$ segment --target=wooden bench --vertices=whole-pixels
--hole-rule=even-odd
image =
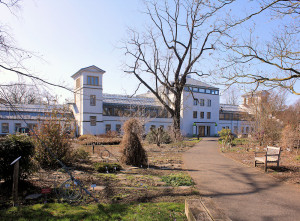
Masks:
[[[265,171],[267,171],[267,167],[268,163],[277,163],[277,167],[279,167],[280,155],[281,150],[280,147],[275,147],[267,146],[267,151],[265,152],[255,152],[255,168],[257,164],[265,164],[264,167]],[[264,154],[262,157],[261,154],[264,153]]]

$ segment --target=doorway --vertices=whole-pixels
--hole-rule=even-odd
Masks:
[[[210,131],[211,127],[209,126],[207,126],[207,134],[206,132],[207,136],[211,136]]]
[[[205,135],[205,126],[199,126],[199,135],[200,137],[204,137]]]

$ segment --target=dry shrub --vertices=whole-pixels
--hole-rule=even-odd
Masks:
[[[300,125],[298,128],[294,128],[290,125],[288,125],[282,130],[281,143],[282,147],[285,149],[289,148],[291,151],[295,148],[297,148],[297,154],[298,152],[300,140]]]
[[[93,140],[95,136],[87,134],[83,134],[85,135],[82,135],[79,137],[78,138],[79,141],[88,140]]]
[[[121,145],[123,147],[121,161],[127,165],[139,166],[143,165],[147,165],[148,160],[147,157],[146,153],[140,141],[141,137],[139,136],[141,129],[142,131],[142,126],[139,120],[135,118],[134,118],[127,120],[124,124],[124,134]]]

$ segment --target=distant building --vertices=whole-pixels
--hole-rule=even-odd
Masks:
[[[74,83],[74,103],[70,104],[69,116],[73,121],[76,127],[77,135],[90,134],[103,134],[109,131],[114,131],[121,132],[122,125],[129,117],[139,117],[144,125],[145,132],[149,131],[151,127],[163,127],[167,129],[173,124],[169,114],[153,95],[149,93],[132,97],[123,95],[107,94],[103,94],[103,75],[105,71],[95,66],[91,66],[81,69],[72,76]],[[189,136],[197,135],[204,136],[213,136],[224,127],[230,129],[237,134],[244,134],[248,133],[250,129],[248,123],[241,117],[243,112],[248,112],[244,105],[238,106],[220,104],[220,96],[218,88],[212,86],[188,77],[182,96],[181,125],[181,131],[184,135]],[[19,110],[17,115],[7,103],[0,104],[0,135],[4,135],[10,133],[14,133],[18,127],[22,127],[26,126],[31,127],[38,123],[41,118],[49,116],[45,113],[50,113],[54,107],[42,105],[17,105],[14,109]],[[173,94],[170,94],[171,99]]]

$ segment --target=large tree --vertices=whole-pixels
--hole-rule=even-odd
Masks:
[[[234,1],[215,1],[215,5],[207,1],[182,1],[178,0],[170,1],[146,1],[146,13],[149,17],[152,24],[144,32],[140,33],[133,29],[129,29],[130,37],[125,43],[125,54],[129,57],[129,61],[126,65],[126,72],[132,74],[139,80],[141,84],[148,88],[161,103],[173,118],[173,124],[176,131],[180,130],[180,121],[181,99],[183,90],[187,80],[188,75],[195,74],[199,76],[203,76],[199,63],[203,57],[208,57],[210,52],[214,49],[217,42],[224,32],[221,22],[217,22],[217,14]],[[149,73],[154,81],[149,82]]]

